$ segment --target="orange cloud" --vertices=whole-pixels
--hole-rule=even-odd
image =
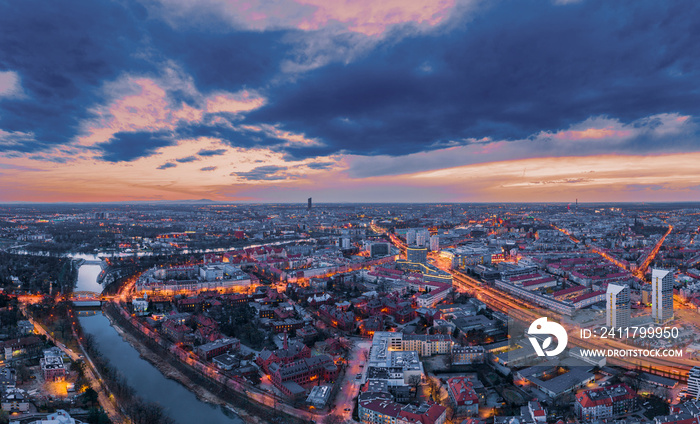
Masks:
[[[385,32],[389,26],[410,22],[434,26],[442,22],[455,5],[455,0],[438,0],[425,2],[421,1],[393,0],[376,1],[372,0],[342,0],[331,2],[324,0],[295,0],[300,4],[314,6],[315,10],[312,16],[303,20],[298,24],[298,28],[305,30],[317,30],[335,21],[347,24],[349,30],[371,36],[376,36]]]
[[[184,75],[175,69],[167,69],[164,76],[160,79],[126,76],[106,85],[106,96],[111,97],[105,105],[94,108],[91,112],[97,117],[82,123],[82,135],[78,139],[79,144],[87,146],[108,141],[116,132],[149,131],[173,131],[179,124],[203,122],[206,114],[226,113],[235,114],[247,112],[265,105],[265,98],[253,91],[244,90],[234,93],[220,92],[205,96],[198,92],[189,76]],[[183,102],[175,103],[168,94],[168,89],[176,89],[187,92],[199,107],[191,106]]]
[[[587,139],[618,138],[626,138],[632,136],[632,131],[628,130],[618,130],[608,127],[606,128],[591,128],[580,131],[573,130],[556,133],[553,138],[560,140],[576,140]]]
[[[214,14],[229,22],[233,27],[256,30],[291,28],[312,31],[330,27],[343,27],[349,31],[376,37],[385,32],[390,26],[412,22],[420,25],[435,26],[444,21],[456,4],[456,0],[436,0],[426,1],[404,0],[386,0],[382,1],[368,0],[286,0],[273,2],[260,0],[202,0],[195,2],[188,0],[160,0],[167,8],[161,11],[167,18],[188,19],[200,15],[204,16],[208,13]]]

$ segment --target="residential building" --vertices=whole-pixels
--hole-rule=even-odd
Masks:
[[[271,383],[286,395],[292,397],[296,396],[299,392],[298,388],[315,382],[326,381],[331,381],[336,378],[339,370],[329,355],[319,355],[289,363],[273,363],[269,367]]]
[[[34,326],[30,321],[26,320],[21,320],[17,322],[17,329],[19,334],[24,335],[33,334],[34,332]]]
[[[452,365],[466,365],[474,363],[483,363],[485,359],[485,350],[483,346],[458,346],[456,345],[452,347]]]
[[[629,413],[635,410],[636,406],[636,394],[630,387],[623,383],[604,388],[593,389],[577,393],[574,408],[576,413],[581,420],[589,421],[599,419],[606,419]]]
[[[697,399],[700,399],[700,366],[695,366],[690,370],[688,378],[688,383],[687,390],[690,395]]]
[[[421,357],[430,356],[437,354],[447,354],[451,352],[454,343],[452,337],[448,335],[437,334],[435,335],[402,335],[402,350],[407,351],[416,351]]]
[[[31,358],[35,358],[41,356],[43,345],[43,343],[39,337],[35,336],[29,336],[8,340],[0,343],[0,354],[4,354],[3,360],[8,361],[16,357],[25,356]]]
[[[673,319],[673,291],[674,273],[668,270],[652,269],[652,318],[655,324],[664,324]]]
[[[168,319],[163,323],[161,327],[161,331],[168,337],[172,340],[176,342],[183,342],[188,334],[192,334],[192,329],[186,325],[180,324],[175,320]]]
[[[466,377],[454,377],[447,380],[448,393],[451,401],[454,407],[455,416],[472,416],[478,414],[478,410],[479,398],[470,379]]]
[[[424,403],[418,406],[412,405],[403,405],[387,399],[375,398],[370,399],[358,402],[358,412],[360,420],[363,424],[411,424],[415,423],[426,424],[443,424],[446,419],[446,408],[434,403]]]
[[[625,285],[609,284],[606,293],[606,325],[614,329],[620,328],[625,329],[629,326],[631,314],[630,305],[630,291],[629,287]]]
[[[28,400],[23,393],[18,390],[13,388],[6,390],[2,398],[2,410],[8,412],[26,412],[29,410],[30,404]]]
[[[66,371],[63,361],[62,353],[60,349],[53,347],[55,348],[48,349],[44,351],[44,357],[40,360],[40,364],[45,382],[46,381],[61,381],[65,379]]]
[[[0,369],[0,390],[4,390],[8,388],[14,388],[16,385],[16,371],[12,368],[6,366],[1,368]]]
[[[133,298],[132,301],[132,307],[134,314],[138,316],[142,316],[147,314],[148,306],[148,301],[146,296],[142,297],[144,298]]]
[[[284,348],[271,351],[265,348],[259,353],[256,362],[263,370],[265,372],[269,374],[269,366],[274,363],[289,363],[312,356],[309,347],[297,341],[291,341],[293,342],[285,343]]]
[[[198,346],[196,349],[198,355],[203,359],[208,361],[208,360],[232,350],[236,350],[240,349],[240,341],[235,338],[223,338],[218,340]]]

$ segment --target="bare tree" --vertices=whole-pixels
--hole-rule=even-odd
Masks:
[[[455,356],[452,350],[450,352],[445,355],[445,363],[448,369],[451,369],[454,363]]]
[[[429,388],[430,386],[431,394],[433,400],[439,400],[439,396],[440,384],[438,379],[433,377],[428,377],[427,381]]]
[[[31,374],[28,368],[23,363],[16,366],[16,379],[23,383],[29,379]]]

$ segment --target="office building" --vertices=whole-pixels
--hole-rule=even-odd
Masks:
[[[369,251],[371,257],[377,257],[386,256],[391,254],[391,247],[389,243],[385,242],[374,242],[369,245]]]
[[[424,247],[413,247],[409,246],[406,250],[407,257],[407,261],[412,263],[416,263],[427,264],[427,249]]]
[[[310,210],[312,209],[312,199],[311,197],[307,199],[307,209]]]
[[[629,325],[631,313],[630,306],[630,290],[628,286],[624,285],[609,284],[606,293],[606,326],[613,328],[627,328]]]
[[[673,291],[674,273],[668,270],[652,269],[652,318],[655,324],[665,324],[673,319]]]

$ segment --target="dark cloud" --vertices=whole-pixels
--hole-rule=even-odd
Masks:
[[[169,162],[158,167],[157,169],[161,170],[175,167],[177,166],[176,164]]]
[[[287,167],[274,166],[270,165],[271,166],[263,166],[255,168],[253,170],[245,172],[234,172],[230,174],[233,176],[237,176],[246,180],[282,180],[287,178],[287,175],[283,174],[278,174],[278,172],[287,170]]]
[[[105,161],[112,162],[131,161],[141,157],[150,155],[159,148],[175,144],[170,138],[164,135],[145,132],[120,132],[115,134],[108,142],[102,143],[97,146],[103,153],[102,157]]]
[[[181,163],[188,163],[193,162],[198,160],[200,159],[194,156],[189,156],[187,157],[174,159],[178,162]]]
[[[266,105],[228,122],[205,120],[201,123],[180,124],[171,139],[214,137],[240,148],[266,147],[284,153],[287,159],[301,159],[340,153],[395,156],[465,144],[472,138],[523,140],[543,131],[555,132],[595,116],[608,116],[626,124],[664,112],[700,117],[700,55],[694,54],[700,44],[700,3],[688,0],[675,2],[590,0],[563,6],[537,0],[511,0],[492,3],[473,12],[469,20],[430,32],[418,32],[404,39],[391,33],[372,50],[350,62],[333,64],[290,78],[281,74],[280,64],[301,53],[290,41],[297,31],[236,31],[218,24],[171,26],[134,2],[88,2],[73,0],[54,4],[31,0],[0,3],[0,70],[17,71],[25,96],[0,100],[0,130],[23,136],[0,145],[0,151],[34,153],[73,141],[95,106],[105,104],[103,85],[123,75],[162,77],[164,64],[172,64],[192,79],[200,94],[256,89],[266,97]],[[99,146],[108,161],[134,160],[172,142],[158,133],[120,133]],[[697,132],[659,142],[658,137],[639,137],[624,145],[625,152],[699,150]],[[242,130],[240,124],[267,124],[321,141],[313,146],[296,145],[261,132]],[[187,90],[172,86],[168,90],[169,101],[201,107]],[[197,157],[222,155],[225,149],[201,150]],[[266,179],[285,178],[273,172],[260,174]]]
[[[324,170],[329,168],[333,166],[335,164],[332,162],[316,162],[312,163],[306,164],[307,167],[313,169],[320,170]]]
[[[207,166],[209,167],[204,167],[199,170],[201,171],[213,171],[217,169],[217,167],[215,166]]]
[[[152,25],[151,31],[155,45],[163,56],[178,62],[186,72],[194,77],[198,86],[205,92],[222,90],[237,91],[246,87],[266,85],[279,71],[279,64],[292,47],[280,40],[286,32],[237,32],[217,30],[207,27],[189,27],[185,29],[176,30],[164,23]]]
[[[249,114],[249,119],[282,124],[286,130],[305,133],[307,137],[321,139],[326,146],[285,149],[294,157],[300,158],[345,151],[350,153],[400,155],[432,149],[469,138],[522,139],[542,131],[554,131],[599,115],[618,118],[624,123],[659,113],[672,112],[700,116],[700,56],[691,54],[700,43],[700,3],[689,1],[673,3],[648,1],[623,2],[589,1],[559,6],[549,2],[519,1],[498,2],[476,13],[474,20],[452,31],[413,37],[382,46],[356,62],[328,66],[308,73],[297,82],[271,92],[266,106]]]
[[[228,150],[225,149],[202,149],[196,154],[204,157],[208,157],[222,155]]]
[[[120,3],[108,3],[71,1],[58,3],[51,3],[30,0],[17,3],[0,2],[0,70],[13,70],[20,76],[24,96],[0,102],[0,128],[6,131],[33,132],[36,143],[26,145],[25,151],[36,151],[51,145],[68,142],[78,131],[80,121],[90,116],[90,106],[100,101],[99,92],[104,81],[113,79],[126,70],[140,72],[151,69],[145,61],[136,58],[141,47],[142,30],[138,19]]]
[[[106,101],[103,85],[125,74],[152,77],[162,77],[164,64],[173,64],[193,77],[197,88],[205,94],[215,91],[236,91],[243,87],[265,84],[279,69],[279,63],[290,46],[279,42],[281,33],[239,32],[225,31],[207,26],[192,26],[185,29],[171,27],[154,16],[148,16],[148,11],[136,2],[130,1],[100,3],[69,0],[58,3],[44,3],[37,0],[18,2],[0,2],[0,71],[11,70],[19,75],[24,96],[1,99],[0,104],[0,129],[10,133],[33,133],[33,139],[11,147],[0,145],[0,151],[36,152],[60,144],[69,144],[79,133],[82,122],[93,117],[91,111]],[[174,104],[185,103],[199,107],[186,90],[174,86],[168,88],[169,100]]]

